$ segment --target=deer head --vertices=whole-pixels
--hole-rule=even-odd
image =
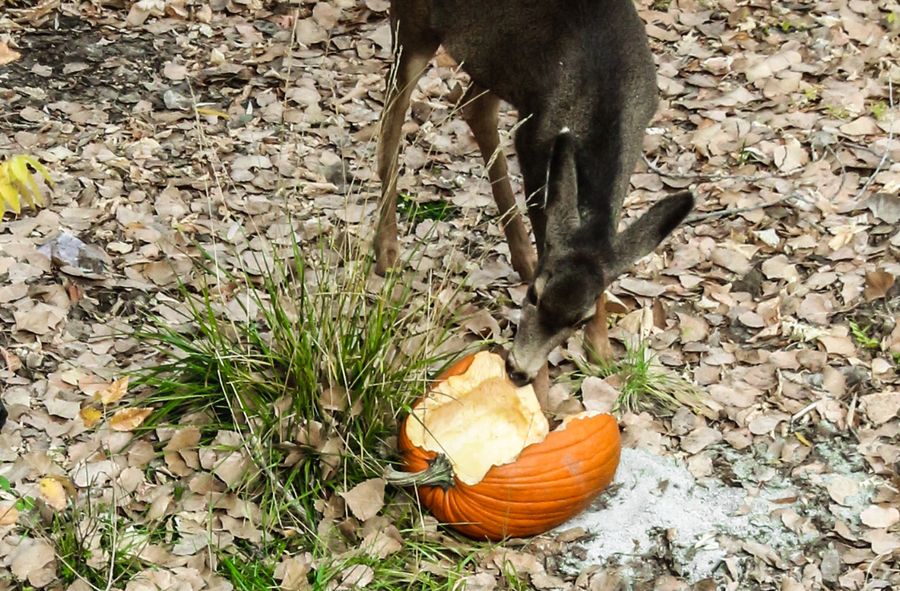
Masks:
[[[547,359],[549,353],[595,314],[597,300],[610,283],[636,261],[654,250],[684,219],[693,207],[694,200],[690,192],[677,193],[655,204],[640,218],[622,232],[616,233],[616,220],[600,219],[602,215],[586,213],[583,220],[579,207],[575,143],[570,133],[564,131],[557,136],[550,159],[547,176],[545,213],[547,218],[545,242],[535,278],[528,290],[514,342],[506,363],[509,377],[520,386],[532,381]],[[619,209],[610,204],[604,210],[611,213]],[[585,213],[594,208],[582,207]]]

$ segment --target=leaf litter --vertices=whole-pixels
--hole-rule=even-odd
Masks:
[[[609,589],[645,581],[662,588],[886,589],[900,586],[897,475],[900,429],[900,274],[897,8],[888,2],[752,3],[643,2],[638,2],[655,52],[663,101],[647,135],[626,214],[630,220],[666,191],[693,185],[701,201],[693,219],[613,286],[616,351],[643,341],[669,372],[686,376],[708,396],[713,415],[625,413],[620,417],[626,447],[616,489],[564,531],[491,549],[455,540],[423,514],[415,531],[398,531],[394,523],[408,501],[373,478],[348,485],[319,506],[320,532],[348,557],[358,552],[387,560],[412,537],[474,552],[457,579],[468,588]],[[179,427],[147,427],[155,409],[140,407],[122,375],[153,363],[155,353],[133,335],[147,311],[181,323],[178,283],[199,284],[191,262],[204,248],[225,268],[259,270],[295,237],[302,242],[339,230],[356,243],[371,240],[377,192],[373,149],[391,43],[386,2],[337,0],[271,8],[259,3],[136,2],[129,10],[91,2],[16,4],[0,17],[0,90],[6,109],[0,123],[0,157],[27,152],[49,168],[55,186],[46,208],[0,221],[0,396],[11,414],[0,440],[0,528],[0,585],[59,588],[71,556],[34,526],[51,510],[74,516],[92,502],[114,507],[111,514],[83,514],[86,528],[112,515],[142,563],[112,561],[116,588],[229,588],[220,559],[271,533],[257,505],[236,488],[252,465],[233,431],[205,441],[187,416]],[[483,338],[509,342],[524,292],[511,268],[479,155],[449,96],[461,78],[453,62],[440,54],[414,93],[398,186],[415,204],[453,203],[448,218],[402,220],[408,251],[423,237],[421,272],[445,273],[459,289],[468,316],[458,346]],[[333,571],[330,589],[348,589],[378,582],[374,562],[332,566],[304,551],[274,560],[270,580],[286,589],[310,588],[312,578]],[[554,412],[613,408],[616,376],[556,388]],[[325,424],[307,425],[290,461],[301,462],[312,445],[335,473],[344,443]],[[221,282],[216,293],[232,322],[248,316],[240,287]],[[409,572],[435,573],[450,582],[457,567],[445,556],[407,562]],[[565,373],[583,352],[579,337],[552,354],[553,373]],[[87,537],[94,567],[111,556],[98,537]],[[501,111],[501,135],[507,147],[515,113]],[[347,402],[333,389],[328,412],[343,412]],[[521,187],[517,162],[510,158],[514,185]]]

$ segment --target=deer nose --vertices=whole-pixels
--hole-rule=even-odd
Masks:
[[[505,367],[506,365],[506,371],[510,380],[518,387],[522,387],[528,384],[531,380],[527,374],[515,367],[511,361],[511,356],[506,359]]]

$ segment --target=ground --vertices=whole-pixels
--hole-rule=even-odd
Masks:
[[[900,231],[900,61],[900,11],[888,0],[797,3],[639,1],[654,52],[662,101],[648,132],[626,209],[625,224],[663,194],[690,186],[698,197],[698,210],[657,250],[612,285],[616,355],[652,352],[659,372],[687,378],[705,402],[670,413],[622,412],[623,466],[612,490],[578,522],[530,540],[474,547],[423,519],[421,535],[454,550],[458,563],[422,554],[401,568],[470,588],[611,589],[900,589],[900,444]],[[171,427],[137,431],[142,415],[97,422],[95,393],[118,405],[136,396],[114,379],[157,360],[157,352],[135,332],[149,315],[163,318],[200,279],[196,265],[201,247],[218,254],[223,267],[256,273],[291,241],[334,235],[368,253],[378,188],[373,154],[391,49],[386,0],[279,3],[244,2],[22,2],[4,4],[0,22],[0,159],[26,153],[41,159],[56,181],[48,207],[0,221],[0,394],[11,415],[0,439],[0,588],[246,589],[247,563],[228,559],[260,543],[259,508],[243,497],[223,448],[235,443],[233,431],[177,447]],[[438,276],[461,291],[456,306],[466,316],[454,341],[509,343],[525,288],[511,267],[474,140],[454,109],[455,86],[466,81],[446,55],[420,81],[405,134],[400,185],[408,209],[418,203],[420,213],[401,217],[404,250],[418,253],[418,278]],[[327,556],[302,552],[285,541],[285,554],[257,558],[284,588],[379,588],[378,568],[359,564],[326,572]],[[551,414],[603,402],[623,381],[619,374],[576,382],[564,379],[583,350],[577,335],[550,357],[557,380]],[[347,490],[341,501],[318,506],[321,533],[334,523],[352,540],[390,524],[403,492],[370,509]],[[166,523],[140,550],[140,569],[116,571],[107,550],[150,523]],[[510,139],[516,114],[504,108],[501,125],[517,191],[522,189]],[[70,565],[73,559],[111,575],[104,586]],[[95,515],[92,503],[116,508]],[[382,544],[380,559],[398,550]]]

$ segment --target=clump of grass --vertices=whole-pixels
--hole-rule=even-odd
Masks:
[[[72,584],[78,581],[99,589],[124,585],[147,565],[138,557],[139,547],[123,539],[125,522],[117,517],[112,507],[82,503],[63,511],[54,513],[48,525],[39,527],[48,541],[54,545],[60,578],[65,584]]]
[[[878,350],[880,347],[880,342],[877,338],[870,336],[869,332],[871,328],[870,326],[863,326],[853,321],[849,321],[849,327],[852,335],[855,341],[863,348],[871,350]]]
[[[371,261],[346,247],[323,241],[309,248],[296,244],[287,252],[274,254],[260,276],[227,273],[209,254],[196,268],[200,275],[197,288],[181,286],[183,323],[172,325],[172,314],[152,319],[148,327],[137,334],[140,340],[155,345],[162,356],[161,364],[138,373],[137,384],[148,389],[143,403],[158,408],[147,426],[179,421],[184,416],[202,417],[201,425],[208,443],[220,429],[239,432],[243,448],[255,466],[240,485],[279,500],[270,518],[280,520],[293,513],[308,531],[314,531],[317,512],[315,502],[380,472],[388,449],[384,442],[395,433],[397,413],[424,391],[430,369],[439,368],[447,357],[437,352],[449,335],[452,309],[413,289],[411,276],[395,273],[380,281],[373,277]]]
[[[580,384],[587,376],[594,376],[603,379],[612,378],[620,392],[612,411],[619,414],[630,412],[637,413],[645,411],[661,415],[669,415],[684,405],[696,411],[703,411],[702,394],[693,383],[661,365],[653,352],[643,340],[634,345],[627,345],[625,353],[622,358],[593,364],[581,359],[576,359],[576,369],[571,376],[571,380]]]
[[[459,207],[442,199],[426,202],[417,202],[410,196],[400,192],[398,196],[397,209],[399,214],[405,218],[414,222],[420,222],[426,220],[443,221],[453,218],[459,214]]]

